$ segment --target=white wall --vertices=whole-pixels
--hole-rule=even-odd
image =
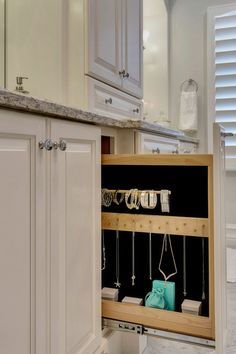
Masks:
[[[225,185],[226,213],[226,223],[229,224],[235,224],[236,226],[236,172],[234,171],[226,171],[226,181]]]
[[[0,87],[4,87],[4,0],[0,0]]]
[[[16,76],[27,76],[29,79],[25,81],[24,88],[29,91],[31,95],[42,98],[45,98],[59,102],[63,102],[62,93],[62,78],[62,71],[64,56],[63,44],[64,32],[62,17],[64,12],[62,0],[7,0],[7,16],[6,20],[7,32],[7,88],[14,91],[16,84]]]
[[[159,121],[164,118],[168,119],[168,15],[165,2],[164,0],[146,0],[143,2],[144,14],[143,26],[144,28],[144,48],[145,46],[144,55],[144,113],[148,121]]]
[[[236,3],[236,0],[170,0],[169,6],[170,14],[170,112],[172,123],[176,128],[178,123],[180,86],[183,81],[187,79],[192,78],[196,80],[199,86],[199,127],[198,136],[200,139],[200,151],[206,151],[207,147],[207,96],[207,76],[206,67],[207,61],[206,44],[207,22],[206,16],[208,7],[224,4]]]

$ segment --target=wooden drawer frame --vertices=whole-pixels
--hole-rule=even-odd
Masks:
[[[209,246],[209,317],[199,316],[176,312],[156,309],[104,300],[102,302],[102,316],[106,318],[134,323],[153,328],[204,338],[215,339],[215,318],[214,313],[215,308],[214,285],[214,241],[213,218],[213,155],[147,155],[103,155],[102,162],[103,165],[144,165],[199,166],[206,166],[208,170],[208,218],[203,219],[197,218],[186,218],[167,216],[156,216],[144,215],[130,216],[132,222],[128,222],[129,214],[102,213],[102,228],[105,230],[112,230],[117,229],[125,231],[133,231],[133,223],[139,232],[150,232],[150,220],[152,223],[152,231],[161,233],[178,234],[188,236],[194,235],[208,238]]]

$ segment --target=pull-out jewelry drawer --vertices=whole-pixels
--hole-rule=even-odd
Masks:
[[[182,155],[135,155],[131,156],[119,155],[104,155],[102,169],[102,196],[103,262],[102,279],[103,287],[119,288],[119,301],[102,300],[102,314],[104,318],[138,324],[146,327],[209,339],[215,339],[214,296],[214,254],[213,215],[213,183],[212,176],[213,160],[211,155],[196,155],[192,156]],[[146,295],[152,291],[153,280],[164,280],[159,266],[164,266],[165,274],[173,274],[170,280],[175,284],[175,310],[156,308],[144,306]],[[197,315],[181,312],[182,304],[186,298],[201,304],[202,311]],[[154,207],[142,206],[139,196],[144,191],[150,191],[157,194],[157,202]],[[139,298],[143,301],[143,306],[122,302],[125,296]],[[170,235],[172,245],[170,250],[166,253],[168,245],[164,243],[163,235]],[[162,190],[170,192],[169,200],[163,201]],[[164,246],[165,263],[161,265],[160,259]],[[169,202],[169,208],[163,209],[163,202]],[[177,275],[174,270],[173,259],[177,267]],[[122,193],[126,194],[123,199]],[[119,247],[117,253],[117,243]]]

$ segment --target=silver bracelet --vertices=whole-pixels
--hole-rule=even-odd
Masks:
[[[134,200],[133,189],[131,189],[125,193],[125,202],[128,209],[133,209],[133,202]]]
[[[116,190],[113,197],[113,202],[117,205],[122,204],[120,203],[124,200],[125,194],[126,193],[121,192],[118,190]],[[120,197],[118,199],[118,196],[120,193]]]
[[[152,191],[142,191],[140,196],[140,200],[141,206],[145,209],[154,209],[156,207],[157,203],[157,196],[156,192]]]
[[[101,198],[101,202],[102,206],[109,207],[110,207],[112,203],[113,197],[112,193],[106,189],[102,189]]]
[[[140,198],[138,189],[130,189],[129,191],[125,193],[125,202],[128,209],[139,209],[140,202]]]

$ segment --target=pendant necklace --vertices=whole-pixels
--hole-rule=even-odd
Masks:
[[[105,241],[104,234],[104,230],[102,230],[102,247],[103,261],[103,265],[101,270],[105,270],[106,266],[106,256]]]
[[[114,283],[117,288],[120,288],[121,284],[119,280],[120,274],[119,275],[120,271],[120,263],[119,265],[120,260],[119,257],[120,259],[119,244],[119,232],[120,231],[116,230],[116,282]]]
[[[149,279],[152,280],[152,234],[150,231],[149,236]]]
[[[135,273],[135,233],[133,230],[132,235],[132,278],[131,276],[132,282],[132,286],[136,285],[135,284],[135,278],[136,280]]]

